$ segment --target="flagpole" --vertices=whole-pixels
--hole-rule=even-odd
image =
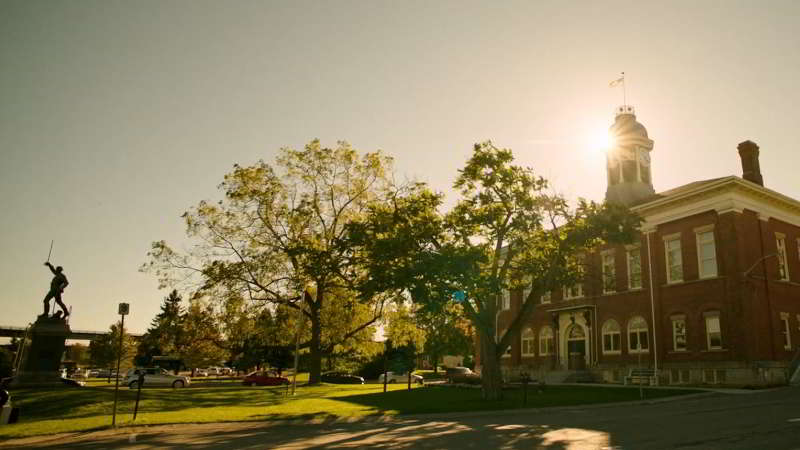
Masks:
[[[626,90],[625,77],[625,73],[623,72],[621,72],[622,77],[623,95],[623,105],[626,106],[627,106]]]

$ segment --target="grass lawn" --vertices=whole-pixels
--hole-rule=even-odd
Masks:
[[[409,393],[403,384],[389,385],[389,391],[385,395],[380,384],[299,386],[295,397],[287,396],[286,387],[246,387],[229,382],[213,386],[200,386],[181,389],[161,388],[143,388],[136,424],[196,423],[205,422],[244,421],[302,418],[321,418],[509,409],[522,407],[522,390],[507,390],[504,400],[497,402],[481,401],[479,389],[428,386],[422,387],[414,386]],[[110,388],[104,383],[90,383],[90,387],[53,389],[19,389],[11,392],[13,404],[21,408],[20,423],[0,426],[0,439],[104,428],[110,425],[113,402],[113,383]],[[548,386],[544,393],[529,392],[527,407],[541,407],[639,400],[639,390],[635,388],[612,388],[588,386]],[[121,387],[119,394],[117,425],[131,425],[136,391]],[[686,390],[644,389],[646,399],[697,392]]]

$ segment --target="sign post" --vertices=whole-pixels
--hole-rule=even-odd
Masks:
[[[125,315],[129,314],[129,303],[119,303],[118,309],[118,313],[121,317],[121,323],[119,331],[120,336],[118,350],[118,359],[116,369],[116,382],[114,396],[114,401],[112,417],[112,426],[115,426],[116,422],[116,414],[118,399],[118,395],[120,372],[119,374],[122,351],[122,347],[124,334],[124,319]]]

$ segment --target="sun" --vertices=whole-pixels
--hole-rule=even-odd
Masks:
[[[593,152],[600,152],[604,153],[613,147],[614,143],[613,137],[607,129],[599,128],[588,133],[586,137],[586,146]]]

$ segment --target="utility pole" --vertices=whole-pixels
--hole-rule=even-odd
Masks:
[[[121,323],[119,331],[120,334],[118,350],[118,357],[116,369],[116,382],[114,396],[114,401],[112,417],[112,426],[116,427],[116,414],[118,399],[119,382],[120,374],[119,372],[122,352],[124,333],[124,318],[129,312],[129,303],[120,303],[118,307],[118,313],[121,317]]]

